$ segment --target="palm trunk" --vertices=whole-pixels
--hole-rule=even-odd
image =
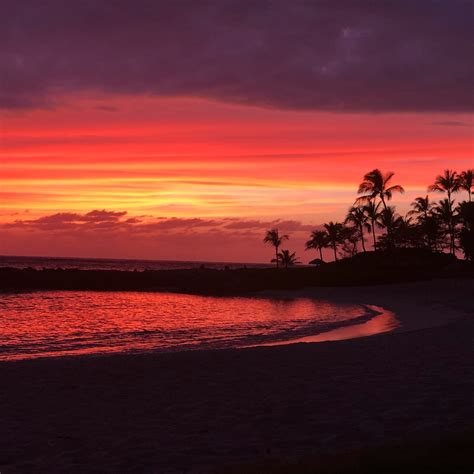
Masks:
[[[365,244],[364,239],[363,227],[361,224],[360,226],[361,240],[363,252],[366,252]]]
[[[322,249],[323,248],[319,247],[320,260],[323,261]]]
[[[388,241],[390,249],[392,249],[394,245],[392,235],[392,231],[391,226],[388,222],[387,229],[387,231]],[[387,211],[387,209],[388,209],[384,199],[383,196],[379,196],[381,197],[381,201],[384,207],[384,210]]]
[[[372,220],[372,231],[373,241],[374,251],[377,251],[376,237],[375,232],[375,220]]]
[[[275,252],[276,268],[279,269],[279,265],[278,252],[279,246],[276,246],[275,249],[276,249]]]
[[[333,244],[334,258],[336,261],[337,259],[337,248],[336,244]]]

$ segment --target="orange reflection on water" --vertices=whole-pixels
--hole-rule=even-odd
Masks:
[[[296,341],[317,342],[321,340],[332,340],[371,334],[388,330],[391,316],[387,313],[373,317],[377,309],[355,304],[340,304],[307,298],[279,299],[240,297],[214,297],[167,293],[127,292],[96,292],[58,291],[0,295],[0,360],[101,353],[156,350],[167,351],[198,349],[214,349]]]

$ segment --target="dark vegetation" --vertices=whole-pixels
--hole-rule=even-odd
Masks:
[[[314,286],[343,286],[392,283],[440,278],[461,277],[474,277],[474,262],[457,259],[455,256],[445,253],[434,253],[426,249],[401,248],[388,251],[367,252],[316,267],[296,267],[287,271],[275,268],[261,269],[254,268],[221,270],[201,268],[197,269],[132,272],[101,270],[47,269],[43,270],[27,269],[0,268],[0,290],[6,291],[55,290],[133,291],[171,291],[202,294],[242,294],[250,292],[273,289],[295,289]]]
[[[366,253],[368,244],[375,250],[384,250],[389,251],[402,248],[427,249],[433,252],[447,252],[454,255],[460,250],[466,260],[472,260],[474,256],[474,204],[472,200],[473,178],[474,170],[469,170],[458,173],[448,169],[436,177],[432,185],[428,186],[427,192],[444,193],[447,197],[438,201],[431,200],[429,195],[417,197],[411,204],[411,210],[404,216],[397,213],[396,207],[389,204],[394,194],[406,192],[403,187],[392,182],[394,176],[393,172],[382,173],[378,168],[365,174],[358,190],[359,195],[348,211],[344,222],[327,222],[312,232],[306,244],[306,250],[317,250],[319,258],[313,262],[319,265],[324,262],[322,249],[331,248],[334,260],[355,255],[361,251]],[[279,250],[284,240],[289,240],[288,235],[280,235],[277,228],[266,231],[264,242],[274,246],[276,257],[271,262],[287,267],[298,263],[296,255],[292,254],[294,259],[283,261],[290,251]],[[467,200],[456,203],[454,196],[463,193]]]

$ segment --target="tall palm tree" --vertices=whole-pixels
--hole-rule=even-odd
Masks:
[[[391,200],[393,193],[397,192],[404,193],[404,188],[399,185],[389,185],[394,175],[394,172],[388,172],[384,174],[378,169],[374,169],[364,175],[363,180],[358,189],[358,194],[367,193],[357,199],[360,202],[365,202],[379,198],[383,205],[384,209],[387,209],[387,201]]]
[[[452,207],[453,201],[451,197],[453,193],[459,191],[461,184],[459,175],[454,171],[446,169],[443,175],[438,175],[435,179],[434,183],[428,187],[428,192],[447,192],[448,200]]]
[[[287,250],[283,250],[277,254],[277,258],[286,270],[290,266],[300,263],[300,262],[296,256],[295,252],[291,253]]]
[[[339,223],[330,221],[329,223],[325,223],[324,226],[328,236],[328,242],[332,248],[334,253],[334,259],[337,260],[337,248],[339,244],[341,244],[343,238],[342,233],[344,228],[343,224]]]
[[[279,268],[279,260],[278,258],[279,248],[284,240],[288,240],[290,236],[286,235],[279,235],[279,232],[277,228],[272,228],[274,229],[267,230],[266,234],[262,242],[272,245],[275,249],[275,258],[276,268]]]
[[[375,251],[377,250],[377,246],[376,239],[375,230],[380,214],[380,203],[375,203],[375,200],[370,200],[363,208],[365,213],[367,217],[367,221],[366,223],[369,232],[372,231],[373,242],[373,246]]]
[[[461,183],[460,176],[454,171],[446,169],[443,174],[437,176],[434,183],[428,187],[428,191],[447,193],[447,199],[440,201],[436,209],[437,215],[445,224],[448,230],[448,233],[450,237],[450,253],[455,254],[454,215],[454,201],[452,198],[452,194],[458,191],[461,187]]]
[[[379,198],[386,212],[388,208],[387,201],[390,201],[395,192],[404,193],[404,188],[400,185],[393,185],[390,183],[394,175],[393,172],[382,173],[379,169],[375,169],[364,175],[362,183],[359,185],[358,194],[367,193],[359,197],[357,201],[361,202],[365,202]],[[387,228],[387,235],[389,243],[393,241],[392,234],[392,229],[389,224]]]
[[[474,185],[474,169],[469,169],[471,170],[463,171],[460,175],[460,188],[467,191],[468,193],[468,202],[471,202],[472,189]]]
[[[306,243],[306,250],[314,249],[319,250],[320,260],[324,262],[322,251],[323,248],[327,248],[329,246],[328,235],[326,231],[320,231],[314,230],[316,231],[312,231],[310,238]]]
[[[364,206],[352,206],[349,210],[344,223],[351,223],[357,228],[360,238],[362,245],[363,251],[366,252],[364,234],[364,228],[368,229],[367,222],[368,218],[364,211]]]

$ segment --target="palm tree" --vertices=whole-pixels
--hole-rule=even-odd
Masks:
[[[275,258],[274,260],[276,264],[276,268],[279,268],[279,262],[278,258],[279,248],[284,240],[288,240],[289,239],[288,235],[279,235],[279,232],[277,228],[267,230],[266,234],[263,240],[264,243],[267,243],[275,247]]]
[[[456,172],[448,169],[446,169],[443,175],[438,175],[435,179],[434,183],[428,187],[428,192],[447,192],[448,200],[452,207],[453,202],[451,198],[452,193],[459,191],[461,185],[460,178]]]
[[[452,198],[452,194],[461,188],[461,183],[460,176],[454,171],[446,169],[443,175],[438,175],[436,178],[434,183],[428,187],[428,191],[440,192],[447,193],[447,199],[440,201],[437,207],[436,211],[439,217],[445,224],[448,230],[448,233],[450,237],[450,253],[455,254],[454,215],[454,201]]]
[[[448,199],[450,198],[446,198],[439,201],[438,205],[434,209],[435,213],[439,219],[445,226],[447,230],[446,234],[449,235],[450,245],[450,253],[453,254],[455,253],[455,219],[453,207],[453,202]]]
[[[361,240],[363,251],[366,252],[364,234],[364,227],[369,229],[371,225],[367,226],[367,222],[368,218],[365,213],[363,206],[352,206],[349,210],[345,220],[345,224],[352,223],[357,229]]]
[[[323,225],[326,230],[327,234],[328,242],[332,248],[334,253],[334,259],[337,260],[337,249],[338,245],[342,242],[342,233],[344,228],[343,224],[330,221],[330,222]]]
[[[395,245],[393,234],[396,227],[399,223],[400,216],[396,212],[394,206],[388,206],[381,211],[377,223],[380,228],[385,228],[387,231],[386,239],[387,239],[389,248]]]
[[[460,246],[463,251],[464,255],[467,260],[474,260],[474,202],[462,202],[458,207],[458,214],[461,225],[459,236],[459,240]]]
[[[358,198],[358,202],[365,202],[379,198],[383,205],[384,209],[388,209],[386,201],[390,201],[394,192],[404,193],[404,188],[399,185],[390,185],[390,182],[394,175],[393,171],[383,174],[379,169],[375,169],[364,175],[363,180],[358,189],[358,194],[368,193]]]
[[[380,203],[375,203],[375,200],[370,200],[363,208],[369,222],[366,222],[367,228],[369,232],[372,231],[373,243],[374,250],[376,251],[377,249],[375,230],[376,225],[379,219],[380,213],[379,209],[380,207]]]
[[[365,202],[379,198],[386,212],[388,208],[387,203],[392,197],[394,192],[404,193],[404,188],[399,185],[389,185],[394,175],[393,171],[383,174],[379,169],[375,169],[364,175],[362,183],[359,186],[358,193],[368,193],[356,199],[359,202]],[[387,229],[388,238],[389,244],[392,240],[392,229],[389,225]]]
[[[357,253],[357,244],[360,239],[359,231],[357,227],[353,226],[344,226],[341,230],[341,241],[343,253],[346,255],[353,256]]]
[[[290,254],[289,250],[283,250],[277,254],[277,258],[273,260],[277,259],[284,267],[286,270],[290,266],[292,266],[300,262],[296,256],[296,253],[294,252]]]
[[[319,250],[320,260],[324,262],[322,251],[323,248],[327,248],[329,246],[328,235],[326,231],[320,231],[314,230],[316,231],[312,231],[310,238],[306,243],[306,250],[315,249]]]
[[[471,202],[472,189],[474,185],[474,169],[469,169],[471,170],[464,171],[461,173],[460,178],[460,188],[467,191],[468,193],[468,202]]]
[[[415,215],[418,220],[426,220],[430,215],[432,210],[433,204],[429,199],[427,194],[425,198],[421,197],[417,197],[411,204],[412,210],[409,211],[407,215],[412,216],[410,215]]]

